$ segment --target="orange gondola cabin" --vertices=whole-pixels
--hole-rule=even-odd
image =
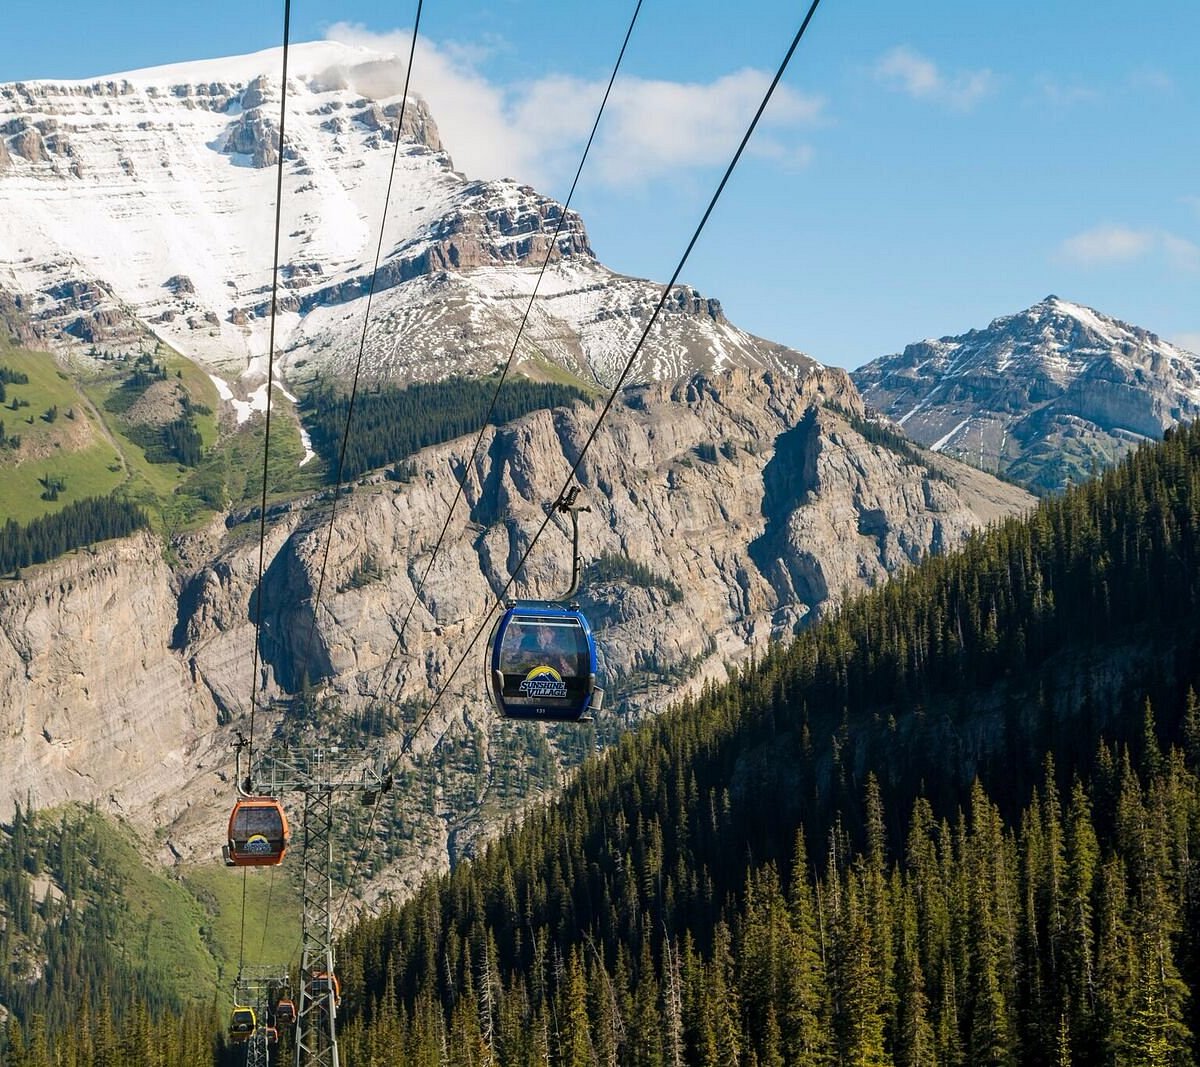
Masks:
[[[289,1026],[294,1024],[296,1020],[296,1008],[294,1002],[289,999],[280,999],[276,1005],[275,1010],[275,1017],[276,1021],[279,1026]]]
[[[290,834],[287,818],[279,801],[269,797],[247,797],[238,800],[230,816],[227,845],[222,848],[226,866],[267,866],[280,864],[286,852]]]
[[[337,976],[326,972],[316,972],[307,984],[308,995],[316,1002],[327,1002],[331,1000],[335,1008],[340,1006],[341,996],[340,981]]]

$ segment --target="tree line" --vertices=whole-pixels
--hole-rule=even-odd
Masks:
[[[5,919],[0,934],[0,1000],[10,1013],[0,1032],[0,1062],[15,1067],[211,1067],[218,1044],[217,998],[181,997],[150,964],[144,946],[126,943],[122,935],[129,905],[123,895],[121,862],[109,844],[99,816],[89,810],[69,809],[58,815],[36,814],[18,804],[0,844],[0,904]],[[191,977],[211,989],[212,974]]]
[[[147,460],[152,463],[176,463],[190,467],[196,467],[203,458],[203,444],[201,435],[191,415],[185,414],[160,425],[131,426],[127,431],[128,436],[143,449]]]
[[[36,518],[23,525],[9,518],[0,529],[0,573],[12,572],[31,565],[48,561],[73,549],[109,539],[123,537],[150,525],[148,517],[140,507],[124,499],[90,497],[66,504],[60,511]]]
[[[972,537],[960,553],[930,560],[883,587],[847,601],[793,641],[631,732],[581,770],[558,802],[531,810],[523,824],[404,903],[354,926],[338,946],[343,1052],[346,1063],[620,1065],[821,1065],[1196,1064],[1200,1017],[1200,713],[1200,578],[1195,567],[1200,524],[1200,428],[1191,426],[1139,450],[1101,478]],[[33,1004],[16,1013],[28,1028]]]
[[[348,1060],[382,1064],[398,1048],[410,1062],[583,1065],[766,1064],[1195,1064],[1200,912],[1200,731],[1193,688],[1200,684],[1196,549],[1200,526],[1200,428],[1187,427],[1134,454],[1100,479],[973,537],[962,551],[927,563],[843,606],[789,645],[646,725],[582,770],[563,798],[408,902],[351,930],[340,948]]]
[[[342,473],[343,479],[352,479],[370,470],[401,461],[423,448],[477,431],[495,394],[497,400],[488,423],[499,426],[531,411],[567,405],[577,399],[588,399],[582,390],[566,385],[533,382],[523,378],[508,379],[496,394],[496,376],[482,379],[450,378],[434,383],[416,383],[403,388],[387,385],[356,395]],[[303,406],[314,449],[325,463],[330,481],[335,478],[349,409],[349,396],[327,384],[310,391]]]
[[[924,797],[914,802],[903,852],[889,855],[878,781],[868,776],[862,805],[866,819],[865,848],[853,849],[846,829],[836,824],[815,863],[800,831],[787,865],[750,866],[740,889],[726,897],[710,929],[691,929],[670,905],[649,908],[638,898],[665,889],[651,853],[658,838],[626,854],[635,879],[650,882],[603,906],[635,909],[624,923],[612,914],[581,938],[564,939],[537,925],[533,899],[514,871],[510,884],[457,887],[455,919],[441,924],[427,894],[396,932],[377,950],[370,943],[389,921],[370,923],[348,940],[355,960],[366,957],[366,990],[343,1038],[347,1063],[451,1063],[729,1067],[816,1067],[820,1065],[1183,1065],[1195,1063],[1194,990],[1200,964],[1200,904],[1194,855],[1200,826],[1200,722],[1191,698],[1192,755],[1148,741],[1136,768],[1128,747],[1101,746],[1090,782],[1074,777],[1066,795],[1058,791],[1053,763],[1015,825],[1008,825],[977,780],[966,807],[939,819]],[[617,939],[603,936],[605,921],[626,927]],[[676,884],[682,892],[694,879],[681,867]],[[514,950],[529,958],[528,966],[511,968]]]

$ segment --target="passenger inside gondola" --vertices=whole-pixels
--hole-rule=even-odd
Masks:
[[[603,693],[596,685],[597,668],[595,646],[586,618],[577,608],[548,604],[513,604],[496,623],[487,653],[488,691],[497,710],[506,718],[531,719],[546,722],[578,722],[583,715],[592,716],[599,708]]]

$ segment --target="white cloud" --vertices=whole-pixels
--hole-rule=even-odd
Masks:
[[[726,162],[734,151],[770,80],[768,73],[745,69],[705,85],[629,79],[615,87],[610,104],[613,113],[605,115],[598,171],[610,184],[630,184],[676,171]],[[811,124],[821,116],[822,102],[785,89],[764,115],[764,125],[778,129]],[[761,126],[750,146],[755,153],[765,158],[799,158],[779,140],[763,133]]]
[[[537,156],[536,147],[528,135],[508,119],[504,94],[475,71],[472,54],[463,46],[438,48],[419,37],[414,59],[414,78],[411,88],[428,102],[443,141],[458,168],[475,177],[526,177],[525,170]],[[379,35],[345,23],[330,27],[329,38],[396,56],[391,62],[390,96],[401,93],[412,35],[402,31]],[[387,94],[381,79],[376,78],[371,86],[355,84],[357,88],[376,96]]]
[[[1162,233],[1159,238],[1166,253],[1171,262],[1180,269],[1192,271],[1200,269],[1200,247],[1190,240],[1167,233]]]
[[[598,109],[608,80],[592,82],[557,74],[514,86],[495,85],[479,72],[478,64],[485,54],[475,46],[435,45],[421,37],[415,55],[413,89],[427,100],[444,144],[459,169],[474,178],[512,177],[544,188],[570,180]],[[769,81],[768,73],[745,69],[703,85],[620,77],[612,90],[589,162],[590,179],[613,185],[632,185],[680,171],[726,161],[733,152]],[[824,112],[825,100],[780,86],[750,146],[755,153],[793,168],[806,164],[812,149],[796,142],[795,130],[816,124]],[[393,93],[400,93],[410,37],[405,31],[379,35],[344,23],[330,29],[331,38],[393,54]]]
[[[1083,266],[1094,266],[1130,262],[1151,254],[1162,255],[1172,266],[1182,270],[1200,270],[1200,248],[1194,242],[1163,230],[1152,228],[1135,229],[1119,225],[1101,225],[1072,236],[1061,242],[1058,250],[1061,258]]]
[[[1128,78],[1128,83],[1132,89],[1148,90],[1159,93],[1170,92],[1176,87],[1174,81],[1168,73],[1160,69],[1151,67],[1142,67],[1133,71]]]
[[[907,46],[897,46],[886,53],[875,63],[874,74],[877,80],[892,89],[919,100],[928,100],[959,111],[968,111],[993,88],[995,78],[990,70],[961,71],[950,77],[940,71],[935,63]]]
[[[1087,86],[1063,84],[1047,77],[1043,77],[1038,80],[1041,100],[1056,108],[1067,108],[1078,104],[1094,102],[1100,99],[1100,92]]]
[[[1132,229],[1120,226],[1106,225],[1082,232],[1064,240],[1060,246],[1060,253],[1067,259],[1084,265],[1123,262],[1138,258],[1146,253],[1154,243],[1151,231]]]

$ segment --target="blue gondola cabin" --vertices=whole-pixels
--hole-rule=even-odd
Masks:
[[[495,625],[489,648],[489,693],[497,709],[507,718],[573,722],[590,718],[599,709],[603,693],[597,686],[597,662],[595,642],[586,618],[575,608],[520,602],[509,608]]]

